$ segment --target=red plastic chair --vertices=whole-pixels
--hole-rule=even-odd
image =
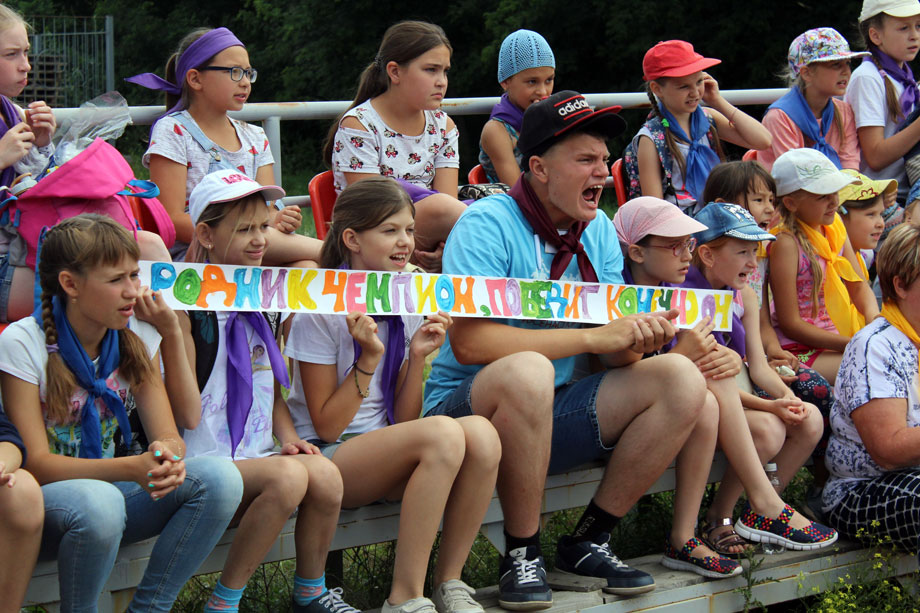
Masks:
[[[335,191],[332,170],[327,170],[313,177],[309,183],[308,189],[317,238],[324,239],[328,230],[328,225],[332,217],[332,212],[337,195]]]
[[[614,182],[614,187],[617,200],[618,206],[625,204],[628,198],[622,158],[619,158],[612,163],[610,171]]]
[[[478,164],[469,171],[468,176],[468,180],[469,184],[484,184],[489,182],[483,169],[481,165],[482,164]]]

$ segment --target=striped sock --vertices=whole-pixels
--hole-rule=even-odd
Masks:
[[[239,589],[232,589],[225,586],[218,580],[216,587],[203,609],[204,613],[217,613],[238,612],[240,602],[246,587]]]
[[[294,580],[293,599],[299,606],[304,606],[315,600],[327,592],[325,585],[325,575],[324,572],[321,576],[315,579],[305,579],[295,574]]]

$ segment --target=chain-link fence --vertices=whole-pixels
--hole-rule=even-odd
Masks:
[[[89,17],[65,16],[27,16],[26,20],[32,25],[30,60],[32,71],[29,78],[29,84],[20,96],[20,102],[27,103],[36,100],[46,100],[53,108],[74,107],[107,91],[114,89],[114,46],[113,31],[114,25],[112,16]]]

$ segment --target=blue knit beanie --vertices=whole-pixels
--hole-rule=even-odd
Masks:
[[[550,67],[555,68],[555,60],[553,52],[545,38],[538,33],[524,29],[520,29],[505,37],[500,49],[498,65],[498,82],[500,83],[524,70],[537,67]]]

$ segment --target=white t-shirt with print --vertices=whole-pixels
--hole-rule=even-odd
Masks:
[[[150,144],[143,157],[143,165],[149,168],[150,156],[155,154],[187,166],[187,176],[185,188],[185,211],[188,211],[188,199],[193,189],[209,171],[212,159],[209,153],[202,148],[175,117],[165,116],[156,123],[152,131]],[[257,126],[230,118],[241,145],[239,150],[231,152],[219,147],[222,158],[238,169],[251,179],[255,180],[259,168],[274,163],[269,143],[263,129]],[[177,241],[171,252],[175,258],[185,253],[188,244]],[[198,125],[187,110],[179,112],[187,122]]]
[[[226,325],[230,312],[218,311],[216,315],[218,336],[217,349],[213,369],[201,393],[202,417],[196,429],[182,431],[186,446],[187,457],[208,456],[231,458],[231,440],[227,412],[228,391],[227,386],[227,354]],[[245,326],[252,369],[253,401],[245,423],[243,436],[232,456],[236,460],[268,456],[275,453],[275,443],[273,437],[273,412],[275,397],[274,385],[275,381],[265,342],[247,322]]]
[[[861,481],[879,476],[887,472],[873,461],[852,420],[851,413],[874,399],[903,398],[907,400],[906,426],[910,428],[920,427],[920,397],[918,391],[918,351],[909,338],[880,316],[858,332],[847,345],[835,383],[833,404],[830,416],[831,434],[826,453],[826,464],[831,475],[825,487],[823,497],[826,512],[837,505],[851,489]]]
[[[46,413],[45,401],[46,397],[48,356],[43,329],[33,317],[26,317],[10,324],[0,335],[0,371],[6,372],[30,384],[38,385],[43,414]],[[81,439],[80,413],[88,394],[85,389],[79,388],[71,395],[70,408],[70,422],[56,423],[45,417],[44,419],[50,448],[54,453],[75,457],[79,454]],[[118,427],[116,419],[106,406],[103,399],[99,398],[95,403],[101,419],[103,458],[113,457],[115,449],[113,438]],[[129,326],[143,341],[151,358],[156,355],[161,339],[155,328],[148,323],[139,321],[132,317]],[[128,399],[129,385],[115,369],[106,380],[108,387],[114,390],[125,403]]]
[[[295,360],[317,364],[336,364],[338,387],[349,377],[353,378],[351,367],[354,362],[354,348],[353,337],[349,334],[345,317],[341,315],[324,315],[299,313],[294,315],[289,336],[284,351],[285,355]],[[370,380],[368,398],[364,399],[352,422],[344,430],[343,435],[359,434],[381,428],[388,425],[383,391],[381,385],[383,359]],[[295,363],[292,369],[294,373],[291,392],[288,398],[288,403],[298,435],[305,440],[319,439],[311,420],[304,395],[304,383],[301,379],[299,369]],[[424,322],[422,316],[402,316],[405,327],[406,359],[411,338]],[[378,336],[385,346],[387,342],[387,326],[381,322],[378,326]]]
[[[367,130],[347,128],[340,125],[335,135],[332,156],[332,167],[336,193],[340,193],[347,185],[343,173],[357,173],[376,174],[403,179],[415,185],[431,189],[437,168],[459,168],[458,142],[459,134],[456,127],[447,132],[448,116],[442,110],[424,111],[425,127],[421,134],[416,136],[404,135],[390,128],[376,111],[369,99],[360,105],[346,112],[342,119],[354,116]]]

